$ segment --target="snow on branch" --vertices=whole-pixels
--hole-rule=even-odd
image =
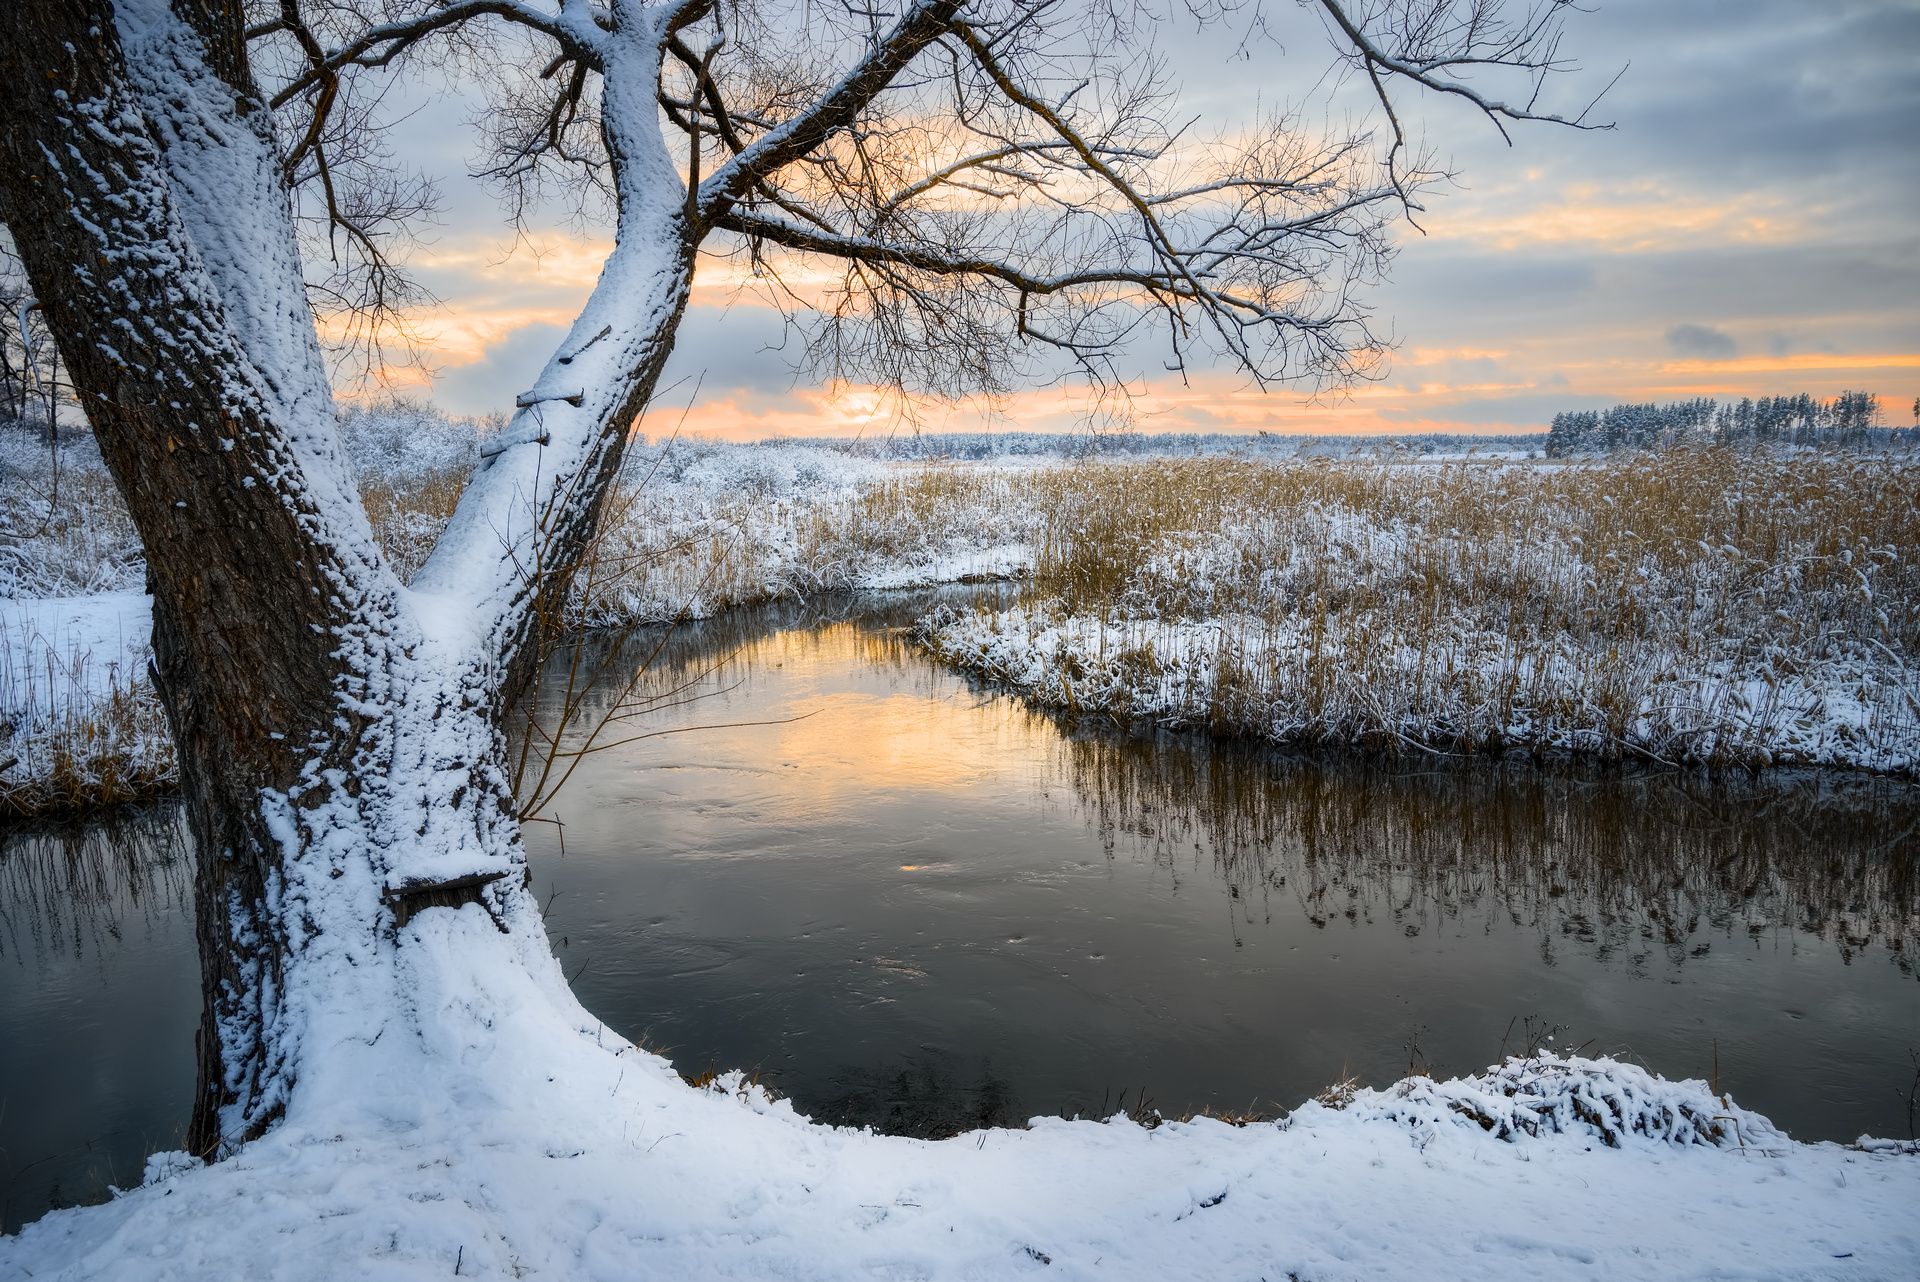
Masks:
[[[852,125],[861,111],[890,86],[919,52],[953,29],[954,18],[962,7],[961,0],[917,0],[856,66],[815,101],[766,132],[721,167],[700,187],[698,209],[708,217],[731,204],[760,180],[817,150],[835,133]]]

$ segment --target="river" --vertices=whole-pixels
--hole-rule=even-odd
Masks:
[[[691,1074],[742,1067],[817,1119],[934,1136],[1046,1114],[1281,1112],[1337,1081],[1467,1073],[1534,1043],[1625,1055],[1667,1075],[1706,1077],[1804,1140],[1907,1134],[1920,1030],[1920,789],[1890,781],[1820,774],[1713,780],[1687,772],[1601,772],[1422,756],[1388,760],[1295,754],[1061,720],[928,661],[898,631],[929,599],[908,595],[758,610],[586,646],[579,667],[557,659],[532,706],[552,725],[574,690],[578,725],[615,713],[527,843],[552,942],[585,1006]],[[175,809],[166,805],[82,827],[0,837],[0,1209],[9,1230],[55,1206],[137,1182],[147,1153],[178,1145],[189,1102],[198,985],[192,945],[190,851]]]

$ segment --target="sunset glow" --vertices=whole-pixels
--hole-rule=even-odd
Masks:
[[[1376,330],[1392,344],[1377,381],[1345,388],[1253,387],[1215,354],[1190,350],[1185,376],[1172,371],[1163,338],[1127,353],[1133,422],[1143,430],[1338,433],[1539,431],[1556,412],[1637,400],[1875,391],[1886,425],[1906,425],[1920,382],[1920,243],[1910,211],[1920,207],[1920,177],[1874,150],[1905,102],[1898,89],[1869,92],[1901,65],[1842,40],[1832,22],[1808,15],[1753,25],[1752,56],[1728,45],[1726,32],[1656,6],[1605,5],[1585,25],[1592,66],[1632,66],[1602,104],[1612,131],[1519,130],[1510,149],[1483,122],[1430,105],[1419,132],[1458,179],[1427,196],[1414,219],[1389,229],[1398,251],[1389,277],[1365,293]],[[742,251],[704,255],[650,431],[666,420],[729,439],[989,428],[1073,431],[1088,421],[1085,389],[1036,377],[999,402],[901,407],[876,388],[833,386],[799,362],[811,308],[834,306],[846,267],[768,247],[758,266]],[[384,382],[348,392],[429,395],[447,409],[476,415],[507,408],[567,332],[612,245],[611,227],[538,215],[520,231],[502,227],[493,197],[476,184],[450,203],[447,220],[410,262],[439,302],[410,316],[422,364],[393,363]],[[1184,82],[1209,122],[1242,125],[1247,98],[1268,92],[1252,64],[1194,64]],[[927,165],[960,153],[931,130]],[[1232,134],[1207,145],[1231,151]]]

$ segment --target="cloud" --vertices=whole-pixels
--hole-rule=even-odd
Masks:
[[[1910,57],[1920,26],[1916,0],[1751,0],[1683,5],[1667,0],[1611,0],[1570,23],[1567,46],[1591,71],[1548,80],[1541,109],[1576,113],[1617,68],[1632,64],[1592,117],[1618,123],[1615,130],[1515,129],[1513,145],[1460,103],[1409,96],[1420,132],[1463,182],[1434,196],[1423,237],[1400,227],[1394,275],[1365,300],[1398,346],[1383,381],[1309,403],[1283,389],[1264,397],[1227,369],[1196,368],[1189,386],[1164,376],[1161,350],[1128,350],[1124,363],[1151,388],[1141,408],[1150,427],[1362,431],[1539,425],[1555,411],[1620,401],[1866,388],[1905,406],[1920,390],[1920,240],[1911,211],[1920,207],[1920,62]],[[445,306],[420,318],[443,404],[471,411],[507,406],[577,311],[613,238],[608,223],[563,221],[521,238],[502,227],[491,195],[456,172],[475,92],[453,84],[403,133],[408,155],[452,185],[441,235],[414,263]],[[730,434],[880,431],[866,398],[833,391],[796,367],[800,354],[743,259],[702,258],[656,414],[664,428],[700,387],[688,426]],[[1347,110],[1369,110],[1367,85],[1328,89],[1313,79],[1327,52],[1319,17],[1291,6],[1268,6],[1297,84],[1263,53],[1226,61],[1213,37],[1167,30],[1157,42],[1182,80],[1179,107],[1228,128],[1246,120],[1249,103],[1295,88],[1308,104],[1305,126],[1344,128]],[[971,405],[929,412],[929,427],[1073,428],[1086,402],[1038,377],[991,415]],[[838,265],[779,260],[784,281],[806,302],[831,296]]]
[[[1709,372],[1737,372],[1754,374],[1837,373],[1852,371],[1879,371],[1887,374],[1920,368],[1920,352],[1859,353],[1807,352],[1776,357],[1713,358],[1710,363],[1695,359],[1685,359],[1664,363],[1660,371],[1671,373]]]
[[[1738,355],[1739,349],[1735,340],[1722,330],[1704,325],[1686,323],[1671,327],[1666,332],[1667,344],[1676,355],[1707,360],[1730,360]]]
[[[1495,186],[1483,196],[1445,203],[1432,218],[1434,239],[1481,243],[1503,251],[1526,247],[1573,248],[1601,253],[1626,254],[1703,248],[1728,244],[1785,245],[1805,240],[1810,232],[1804,209],[1786,194],[1760,195],[1744,192],[1729,196],[1686,192],[1667,182],[1644,180],[1633,184],[1566,183],[1544,200],[1516,185]]]
[[[697,383],[705,396],[744,390],[772,395],[784,393],[795,386],[804,347],[798,334],[788,334],[779,311],[743,298],[729,306],[710,306],[697,301],[689,306],[678,329],[662,386],[684,380],[688,388]]]
[[[564,327],[546,323],[534,323],[515,330],[489,346],[478,360],[445,369],[434,381],[434,400],[454,413],[479,414],[510,410],[518,393],[531,386],[543,364],[567,332]]]

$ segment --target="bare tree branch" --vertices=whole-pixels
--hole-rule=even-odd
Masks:
[[[410,18],[371,26],[353,39],[318,58],[309,71],[276,91],[269,104],[277,109],[324,83],[327,76],[349,66],[387,67],[427,37],[462,25],[477,17],[492,17],[542,33],[559,43],[571,57],[589,61],[597,60],[597,41],[583,22],[544,12],[519,0],[448,0]],[[284,16],[279,23],[263,24],[249,31],[249,38],[287,29]]]
[[[1364,71],[1394,136],[1386,161],[1398,196],[1409,213],[1422,208],[1400,176],[1399,157],[1410,143],[1389,84],[1398,77],[1435,93],[1462,99],[1484,114],[1511,146],[1510,122],[1526,121],[1551,123],[1579,129],[1613,129],[1612,123],[1589,124],[1587,116],[1619,79],[1617,75],[1574,116],[1536,110],[1547,75],[1573,68],[1558,54],[1565,15],[1578,7],[1574,0],[1539,0],[1515,17],[1503,0],[1370,0],[1362,10],[1343,0],[1317,0],[1337,36],[1336,43],[1346,60]],[[1477,69],[1518,73],[1529,90],[1525,104],[1509,102],[1471,86],[1464,77]]]
[[[699,209],[709,219],[746,193],[755,183],[809,154],[837,131],[851,124],[861,110],[886,89],[919,52],[949,30],[963,0],[916,0],[888,32],[853,69],[809,107],[769,130],[712,175],[700,191]]]

